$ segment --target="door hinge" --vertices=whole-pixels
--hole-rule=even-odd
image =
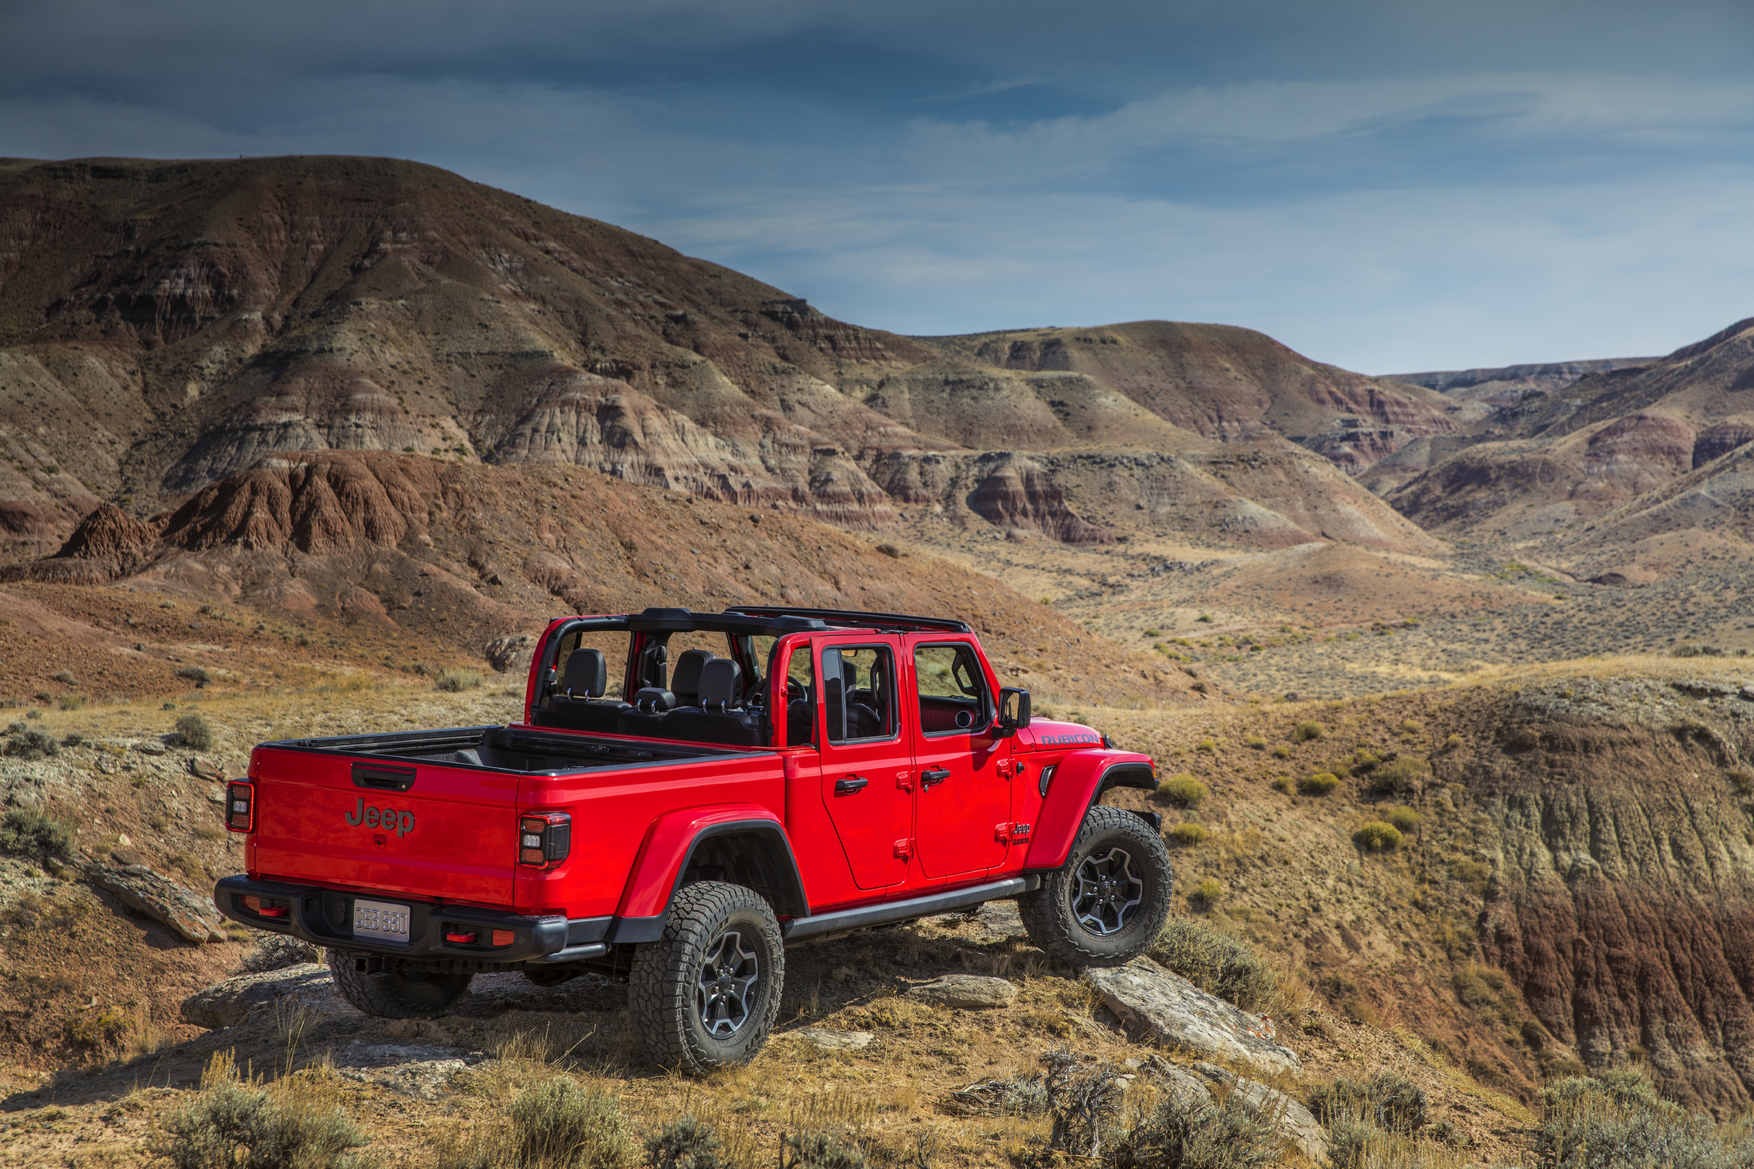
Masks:
[[[996,826],[995,831],[996,838],[1002,843],[1012,843],[1026,841],[1031,838],[1033,824],[1029,823],[1002,822]]]
[[[909,860],[913,853],[915,841],[910,838],[894,841],[894,854],[898,859]]]
[[[908,770],[904,770],[897,773],[897,786],[899,790],[910,793],[914,791],[914,786],[912,776],[912,772]]]

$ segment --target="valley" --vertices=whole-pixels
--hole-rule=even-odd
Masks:
[[[735,1166],[770,1164],[786,1133],[855,1133],[873,1164],[973,1167],[1015,1163],[1055,1129],[1046,1105],[969,1106],[957,1090],[1023,1091],[1054,1049],[1111,1065],[1130,1110],[1150,1107],[1186,1075],[1246,1074],[1302,1103],[1391,1072],[1423,1094],[1419,1125],[1364,1133],[1346,1166],[1529,1165],[1548,1084],[1634,1070],[1688,1111],[1731,1123],[1754,1105],[1751,883],[1754,866],[1754,525],[1754,325],[1745,320],[1668,355],[1373,377],[1328,365],[1245,327],[1154,321],[912,338],[830,319],[796,296],[643,237],[413,163],[366,158],[0,162],[0,724],[7,829],[0,840],[0,1164],[135,1165],[228,1058],[300,1108],[339,1107],[371,1133],[367,1164],[484,1168],[463,1146],[496,1138],[523,1086],[557,1076],[607,1094],[640,1134],[690,1112],[722,1134]],[[556,614],[753,602],[957,615],[977,628],[1005,682],[1030,688],[1038,715],[1088,723],[1155,757],[1163,790],[1117,797],[1163,814],[1178,873],[1174,920],[1253,957],[1273,986],[1250,1004],[1299,1064],[1271,1075],[1138,1034],[1090,982],[1047,961],[1000,911],[951,915],[800,950],[775,1044],[751,1066],[701,1084],[628,1064],[621,987],[593,976],[546,989],[497,975],[452,1019],[386,1023],[349,1013],[296,955],[261,955],[238,927],[174,927],[116,890],[155,878],[199,901],[243,856],[218,819],[221,785],[266,737],[504,721],[518,715],[533,636]],[[993,1011],[923,1002],[912,988],[948,973],[1005,979],[1015,996]],[[264,1001],[183,1009],[249,962]]]

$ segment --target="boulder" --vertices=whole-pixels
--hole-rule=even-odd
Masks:
[[[306,1006],[327,1013],[348,1009],[334,993],[330,973],[326,965],[307,963],[277,970],[237,975],[199,991],[183,1000],[180,1013],[185,1022],[210,1029],[229,1027],[242,1022],[254,1008],[284,1003],[293,1006]]]
[[[528,633],[501,635],[489,642],[484,651],[487,661],[496,672],[528,671],[537,639]]]
[[[1276,1126],[1287,1140],[1314,1164],[1325,1164],[1330,1153],[1327,1132],[1303,1104],[1290,1096],[1266,1085],[1240,1077],[1227,1069],[1200,1061],[1194,1065],[1195,1072],[1235,1100],[1257,1118]]]
[[[1141,956],[1121,967],[1086,970],[1082,976],[1103,1003],[1128,1028],[1162,1045],[1238,1062],[1264,1074],[1297,1073],[1301,1064],[1295,1053],[1266,1037],[1271,1030],[1264,1020],[1206,992],[1149,959]]]
[[[862,1050],[873,1042],[874,1036],[872,1032],[836,1030],[818,1027],[807,1027],[799,1030],[796,1034],[819,1050],[837,1052]]]
[[[924,983],[917,984],[908,988],[908,995],[921,1001],[949,1007],[972,1009],[994,1008],[1009,1005],[1016,997],[1017,987],[1003,978],[968,974],[948,974]]]
[[[224,941],[223,920],[207,894],[199,894],[157,873],[143,864],[113,864],[92,860],[85,865],[84,872],[89,883],[112,894],[128,907],[166,925],[187,941],[195,943]]]

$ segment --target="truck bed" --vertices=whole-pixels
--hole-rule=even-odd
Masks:
[[[748,756],[752,751],[698,744],[615,739],[570,733],[547,733],[518,726],[486,726],[289,740],[263,744],[267,747],[329,755],[371,758],[406,764],[445,765],[520,775],[567,775],[598,769],[661,765],[729,756]]]

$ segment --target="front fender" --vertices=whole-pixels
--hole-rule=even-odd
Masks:
[[[1125,786],[1153,790],[1157,783],[1151,758],[1143,754],[1104,749],[1072,752],[1060,761],[1055,770],[1037,820],[1024,865],[1025,870],[1057,869],[1065,860],[1085,816],[1107,788]]]
[[[748,832],[771,838],[775,847],[784,853],[783,868],[789,868],[791,879],[797,883],[797,900],[803,901],[802,885],[783,824],[773,812],[756,804],[733,804],[673,811],[660,816],[649,829],[627,883],[616,916],[624,921],[661,919],[666,912],[674,888],[696,846],[704,839],[730,832]]]

